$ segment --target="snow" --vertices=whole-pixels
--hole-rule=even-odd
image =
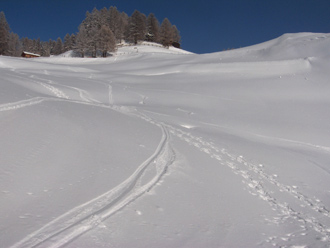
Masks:
[[[180,54],[193,54],[190,52],[186,51],[182,49],[176,48],[172,46],[166,48],[159,44],[151,42],[143,41],[144,42],[140,42],[136,45],[132,44],[122,43],[117,52],[113,53],[116,55],[132,54],[139,53],[161,53]]]
[[[160,44],[151,42],[144,41],[134,45],[136,44],[128,43],[124,42],[117,44],[118,49],[114,52],[110,53],[110,56],[127,55],[131,56],[134,55],[147,53],[150,54],[150,53],[155,54],[163,53],[170,54],[193,54],[193,53],[171,46],[167,48]],[[79,57],[80,55],[81,54],[76,54],[71,50],[61,54],[54,57],[68,57],[66,58]]]
[[[254,46],[218,53],[198,55],[179,49],[152,46],[148,43],[121,47],[113,56],[106,58],[73,58],[69,55],[28,59],[0,56],[0,150],[0,244],[4,247],[330,247],[330,86],[329,82],[330,54],[330,34],[299,33],[284,35],[276,39]]]

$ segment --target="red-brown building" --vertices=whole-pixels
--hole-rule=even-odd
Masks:
[[[41,55],[32,53],[24,51],[23,51],[21,56],[27,58],[32,58],[41,57],[39,56]]]

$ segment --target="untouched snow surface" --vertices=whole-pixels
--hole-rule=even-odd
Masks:
[[[151,46],[122,47],[113,58],[84,59],[60,57],[28,59],[0,57],[0,148],[0,241],[1,247],[276,247],[330,247],[330,34],[299,33],[283,35],[277,39],[250,47],[219,53],[199,55]]]

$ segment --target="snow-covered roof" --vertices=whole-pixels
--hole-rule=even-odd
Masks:
[[[28,52],[24,51],[23,52],[24,54],[29,55],[40,57],[41,55]]]

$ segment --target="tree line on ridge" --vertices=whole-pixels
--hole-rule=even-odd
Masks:
[[[10,27],[6,20],[4,12],[0,12],[0,55],[17,56],[21,56],[23,51],[39,54],[43,56],[58,55],[72,49],[76,55],[81,57],[88,56],[94,57],[99,56],[106,57],[109,52],[114,52],[120,44],[126,43],[135,44],[142,41],[148,41],[161,44],[165,47],[169,47],[173,44],[178,45],[181,41],[179,30],[166,18],[160,23],[152,12],[147,16],[136,9],[130,17],[124,12],[119,12],[116,7],[111,6],[109,9],[105,8],[99,10],[94,8],[92,12],[86,12],[86,17],[79,26],[77,34],[66,34],[63,40],[59,37],[56,41],[50,39],[49,41],[41,41],[40,38],[32,40],[26,37],[21,38],[16,34],[10,31]]]

